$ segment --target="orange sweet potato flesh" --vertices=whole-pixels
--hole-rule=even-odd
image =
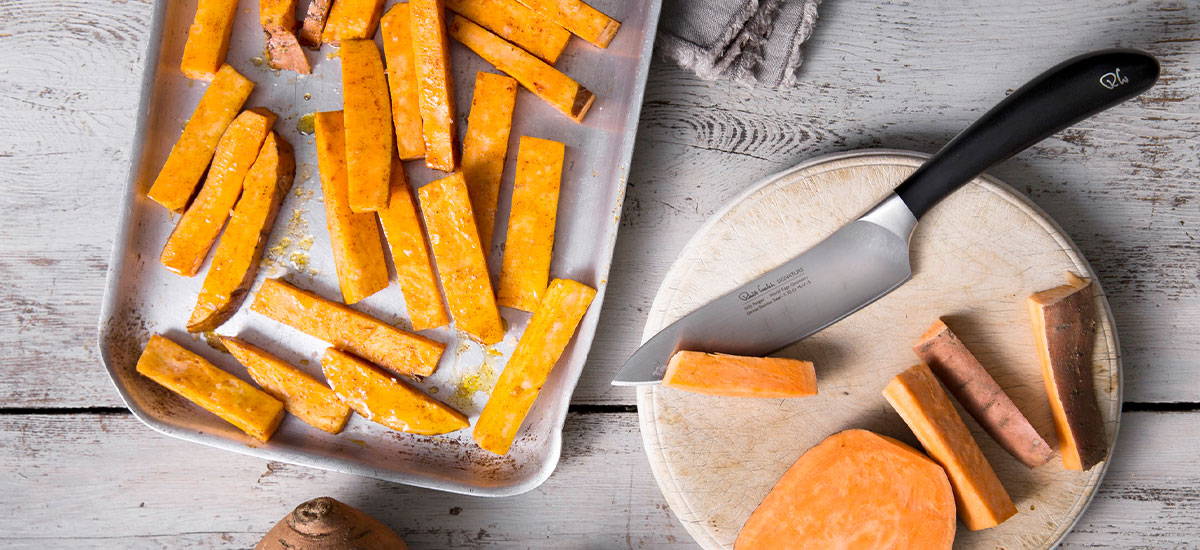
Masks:
[[[286,410],[308,424],[329,433],[338,434],[342,429],[350,416],[350,409],[338,399],[330,388],[288,363],[258,347],[237,338],[221,336],[220,341],[239,363],[246,367],[249,375],[265,392],[283,402]]]
[[[944,468],[952,485],[959,515],[969,530],[985,529],[998,525],[1016,513],[1014,504],[948,396],[926,364],[918,364],[893,378],[885,388],[883,395],[914,433],[928,454]]]
[[[566,146],[559,142],[525,136],[521,136],[517,159],[517,170],[512,193],[512,205],[508,221],[505,249],[497,289],[497,304],[526,311],[533,311],[538,305],[548,285],[555,235],[559,194]]]
[[[555,63],[568,43],[571,33],[557,24],[515,0],[446,0],[447,8],[475,22],[550,64]]]
[[[523,4],[529,7],[548,19],[554,21],[574,34],[600,48],[606,48],[617,32],[620,26],[619,22],[604,14],[581,0],[518,0]]]
[[[315,49],[321,47],[321,37],[333,4],[333,0],[309,0],[309,2],[299,35],[300,42],[306,46]]]
[[[410,28],[417,80],[419,86],[418,102],[422,120],[426,165],[433,169],[450,172],[458,167],[459,158],[455,143],[457,136],[457,128],[453,81],[450,75],[450,54],[446,24],[446,14],[442,0],[409,0]]]
[[[353,213],[373,212],[387,206],[393,153],[393,132],[388,89],[380,51],[373,40],[355,40],[342,41],[340,50],[343,89],[345,141],[346,147],[348,205]]]
[[[297,0],[260,0],[259,5],[260,22],[266,36],[266,46],[269,66],[276,69],[291,70],[301,74],[311,74],[311,67],[300,45],[295,33],[297,22],[295,15]]]
[[[1011,399],[943,320],[939,319],[927,331],[913,349],[956,399],[994,439],[1013,456],[1032,469],[1043,464],[1053,457],[1053,450]]]
[[[424,157],[425,148],[418,94],[419,87],[417,79],[411,34],[410,11],[407,3],[393,5],[381,18],[381,31],[396,143],[397,153],[401,160],[412,160]]]
[[[293,182],[295,164],[291,146],[272,131],[267,137],[244,181],[244,189],[220,240],[187,326],[188,332],[212,331],[230,318],[237,310],[253,283],[266,242],[281,204]]]
[[[427,245],[415,199],[401,163],[398,159],[394,159],[390,200],[387,207],[376,213],[383,228],[390,251],[397,278],[403,294],[407,311],[413,330],[422,330],[443,326],[449,323],[449,317],[443,304],[431,254]]]
[[[789,468],[743,526],[734,545],[735,550],[839,549],[852,550],[902,549],[931,550],[951,548],[956,530],[954,501],[950,484],[943,469],[919,452],[901,442],[866,430],[852,429],[832,435],[807,451]]]
[[[479,72],[476,77],[471,106],[463,144],[462,171],[468,186],[471,202],[485,255],[490,251],[492,241],[501,182],[512,125],[517,89],[516,81],[506,76],[483,72]]]
[[[212,80],[225,62],[238,4],[238,0],[199,0],[193,21],[189,28],[180,66],[182,73],[189,78],[208,81]]]
[[[662,382],[663,385],[695,393],[719,396],[773,398],[804,397],[818,394],[814,363],[794,359],[765,357],[751,357],[691,351],[679,351],[671,358]]]
[[[381,371],[366,361],[329,347],[322,359],[322,365],[327,379],[338,398],[365,418],[398,431],[423,435],[436,435],[456,431],[470,425],[467,417],[458,411],[425,394],[416,388]]]
[[[1092,356],[1097,325],[1091,282],[1069,273],[1068,284],[1037,293],[1030,297],[1028,303],[1043,376],[1055,423],[1064,467],[1073,470],[1087,470],[1106,459],[1107,449],[1104,422],[1097,401],[1092,368]]]
[[[320,37],[322,42],[336,45],[345,40],[373,39],[382,11],[384,0],[336,0],[333,5]]]

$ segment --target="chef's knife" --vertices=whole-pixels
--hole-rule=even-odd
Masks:
[[[1083,54],[1053,67],[1008,96],[934,155],[876,206],[803,253],[674,322],[643,344],[628,360],[613,383],[618,386],[660,383],[671,355],[681,349],[748,355],[766,355],[819,331],[885,295],[911,278],[908,243],[919,218],[940,200],[993,165],[1008,158],[1069,125],[1140,94],[1155,84],[1160,68],[1154,57],[1136,50],[1114,49]]]

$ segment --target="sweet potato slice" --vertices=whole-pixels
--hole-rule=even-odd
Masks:
[[[272,131],[267,137],[244,181],[242,195],[235,207],[218,245],[187,327],[189,333],[213,330],[230,318],[237,310],[253,283],[266,242],[281,204],[292,185],[295,167],[292,147]]]
[[[506,242],[497,292],[497,304],[531,312],[539,303],[548,283],[554,243],[559,193],[565,148],[562,143],[522,135],[520,141]]]
[[[467,184],[481,243],[486,257],[491,247],[502,174],[506,157],[516,97],[517,82],[509,77],[480,71],[476,77],[471,107],[463,145],[462,171]]]
[[[159,261],[171,271],[184,276],[195,276],[211,248],[217,239],[242,191],[244,179],[257,157],[264,141],[276,119],[276,114],[262,108],[255,108],[242,112],[230,125],[219,142],[209,174],[197,197],[180,219],[164,246]]]
[[[1053,456],[1053,450],[983,366],[947,325],[940,318],[927,330],[913,350],[957,400],[994,439],[1013,456],[1032,469],[1043,464]]]
[[[300,42],[306,46],[316,49],[321,47],[321,36],[325,27],[333,4],[333,0],[309,0],[309,2],[299,35]]]
[[[834,434],[808,450],[790,467],[744,524],[734,545],[735,550],[827,548],[874,550],[879,549],[912,549],[931,550],[951,548],[956,530],[954,501],[950,484],[943,469],[919,452],[901,442],[866,430],[853,429]]]
[[[459,159],[454,144],[457,138],[453,82],[450,77],[450,59],[446,25],[446,16],[442,0],[409,0],[410,28],[417,80],[419,87],[418,99],[425,147],[425,160],[428,167],[450,173],[457,168]]]
[[[503,371],[476,425],[473,435],[475,441],[484,449],[499,455],[507,454],[524,421],[548,377],[573,336],[580,321],[588,309],[596,293],[595,289],[572,280],[556,279],[549,287],[543,300],[533,314],[510,359]]]
[[[1011,499],[949,398],[927,365],[918,364],[893,378],[885,388],[883,395],[915,434],[929,455],[945,469],[953,488],[959,515],[970,531],[997,526],[1017,512]]]
[[[267,279],[261,286],[251,307],[253,311],[299,330],[373,362],[399,375],[429,376],[435,370],[446,345],[425,337],[403,331],[369,315],[295,287],[280,279]]]
[[[336,0],[329,14],[321,35],[321,42],[337,45],[346,40],[372,40],[374,36],[383,8],[384,0]]]
[[[315,113],[315,127],[317,154],[325,207],[327,228],[329,232],[338,279],[344,303],[353,304],[387,287],[389,279],[381,238],[373,215],[368,213],[355,213],[349,208],[347,190],[346,151],[342,111]]]
[[[283,403],[286,410],[308,424],[329,433],[337,434],[342,430],[350,415],[350,408],[337,398],[330,388],[298,369],[264,350],[237,338],[221,336],[221,342],[237,361],[247,368],[249,375],[263,390]]]
[[[387,206],[393,153],[392,126],[387,83],[380,51],[373,40],[344,40],[341,45],[341,62],[344,103],[344,123],[346,148],[348,205],[353,212],[373,212]]]
[[[467,417],[451,407],[427,395],[414,387],[379,370],[365,361],[330,347],[322,358],[322,364],[325,375],[337,397],[365,418],[394,430],[421,435],[438,435],[463,429],[469,425]]]
[[[556,62],[569,41],[571,33],[556,23],[544,17],[516,0],[446,0],[447,8],[471,20],[552,65]]]
[[[384,231],[413,330],[422,330],[443,326],[450,322],[442,300],[430,253],[426,243],[416,203],[399,159],[393,161],[391,195],[387,208],[380,210],[377,214]]]
[[[678,351],[672,356],[662,381],[662,385],[696,393],[719,396],[773,398],[804,397],[818,394],[814,363],[794,359],[767,357],[751,357],[691,351]]]
[[[248,383],[215,366],[200,356],[160,335],[152,335],[137,363],[136,371],[211,412],[258,440],[266,442],[275,431],[284,415],[283,403]]]
[[[1088,470],[1106,458],[1107,447],[1104,423],[1097,401],[1092,368],[1092,358],[1097,322],[1091,282],[1069,273],[1067,284],[1034,294],[1028,300],[1035,340],[1058,437],[1060,451],[1065,469]]]
[[[527,89],[575,121],[581,122],[595,100],[594,94],[566,75],[529,53],[506,41],[480,26],[460,16],[450,18],[449,34],[501,71],[513,77]]]
[[[266,36],[266,48],[269,66],[276,69],[291,70],[301,74],[311,74],[311,67],[295,34],[297,23],[295,13],[297,4],[296,0],[260,0],[259,5],[260,24],[263,28]]]
[[[228,65],[223,65],[216,76],[208,86],[148,192],[148,197],[171,211],[182,212],[213,157],[221,137],[237,115],[254,87],[254,83]]]
[[[425,157],[425,148],[418,94],[419,87],[416,75],[409,7],[407,3],[393,5],[381,19],[381,31],[391,103],[391,110],[395,132],[397,153],[401,160],[411,160]]]
[[[455,173],[419,188],[420,205],[447,305],[457,329],[484,344],[495,344],[503,338],[504,330],[496,305],[489,273],[476,228],[466,185],[461,173]]]
[[[198,0],[197,6],[193,21],[189,28],[180,65],[181,72],[190,79],[210,81],[214,79],[219,69],[224,65],[239,0]]]
[[[600,48],[606,48],[617,32],[620,26],[619,22],[604,14],[581,0],[518,0],[523,4],[531,8],[546,18],[554,21],[572,33]]]

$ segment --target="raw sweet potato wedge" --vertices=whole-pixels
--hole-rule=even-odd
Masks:
[[[387,208],[380,210],[377,214],[384,231],[413,330],[422,330],[443,326],[449,323],[449,317],[443,304],[429,249],[426,243],[417,206],[400,161],[395,158],[392,173],[391,195]]]
[[[480,71],[476,77],[471,107],[463,144],[462,171],[467,184],[481,244],[487,257],[491,247],[502,174],[505,163],[516,97],[517,82],[509,77]]]
[[[757,550],[793,548],[874,550],[878,549],[947,550],[952,547],[956,529],[954,500],[950,484],[942,468],[918,451],[894,439],[865,430],[853,429],[835,433],[805,452],[785,473],[743,525],[734,544],[735,550]]]
[[[494,344],[503,339],[504,330],[495,301],[489,273],[476,228],[466,185],[461,173],[455,173],[419,188],[420,206],[446,301],[457,329],[483,344]]]
[[[813,362],[792,359],[769,357],[750,357],[692,351],[678,351],[671,358],[662,382],[664,386],[691,392],[717,396],[775,398],[803,397],[817,394],[817,384]]]
[[[409,0],[410,28],[417,80],[419,88],[418,97],[425,147],[425,159],[427,167],[448,172],[454,171],[458,165],[458,153],[454,145],[457,138],[453,82],[450,76],[450,60],[446,24],[446,15],[442,0]]]
[[[571,33],[556,23],[544,17],[516,0],[446,0],[447,8],[471,20],[552,65],[556,62],[569,41]]]
[[[948,396],[926,364],[918,364],[893,378],[885,388],[883,395],[914,433],[928,454],[944,468],[953,488],[958,514],[969,530],[985,529],[999,525],[1017,512],[1011,499]]]
[[[333,0],[309,0],[305,15],[299,35],[299,39],[302,44],[314,49],[321,48],[321,37],[333,4]]]
[[[365,418],[398,431],[422,435],[435,435],[453,432],[467,427],[469,422],[466,416],[449,406],[427,395],[418,389],[381,371],[363,360],[330,347],[322,358],[322,364],[325,375],[337,397]]]
[[[550,285],[542,302],[534,312],[509,361],[505,367],[478,420],[473,434],[474,440],[484,449],[499,455],[507,454],[524,421],[549,375],[573,336],[580,321],[588,309],[596,293],[594,289],[572,280],[556,279]]]
[[[336,0],[329,14],[321,35],[321,42],[337,45],[346,40],[373,40],[374,35],[383,9],[384,0]]]
[[[208,86],[148,192],[148,197],[171,211],[182,212],[213,157],[221,137],[238,114],[254,87],[254,83],[228,65],[224,65],[218,71],[216,76]]]
[[[293,286],[279,279],[267,279],[261,286],[251,307],[253,311],[332,344],[337,348],[353,353],[385,368],[398,375],[428,376],[436,370],[445,345],[420,335],[406,332],[380,320],[346,306]]]
[[[259,5],[260,24],[263,28],[266,36],[266,48],[269,66],[276,69],[291,70],[301,74],[311,74],[311,67],[300,45],[295,33],[297,25],[295,14],[297,4],[296,0],[260,0]]]
[[[284,415],[283,403],[239,378],[215,366],[200,356],[160,335],[152,335],[137,363],[136,371],[211,412],[258,440],[266,442],[275,431]]]
[[[412,160],[424,157],[425,149],[419,100],[410,19],[410,11],[407,3],[393,5],[381,19],[381,31],[389,89],[397,152],[400,160]]]
[[[927,331],[913,348],[918,357],[924,362],[956,399],[1003,448],[1027,466],[1033,468],[1045,463],[1053,457],[1053,450],[984,367],[943,320],[938,319]]]
[[[566,146],[559,142],[523,136],[520,141],[505,248],[497,291],[497,301],[499,305],[532,312],[539,304],[548,284],[555,234],[560,183]]]
[[[389,279],[381,238],[373,215],[369,213],[353,213],[348,204],[346,153],[342,111],[315,113],[315,130],[318,161],[325,206],[327,228],[329,232],[336,270],[343,299],[348,304],[353,304],[387,287]]]
[[[342,40],[340,52],[344,103],[344,122],[346,149],[348,206],[355,213],[376,211],[387,206],[393,153],[393,132],[387,83],[379,49],[373,40],[356,40]]]
[[[572,33],[600,48],[606,48],[614,37],[621,24],[581,0],[518,0],[523,4],[533,9],[544,17],[557,23]]]
[[[594,94],[566,75],[529,53],[502,39],[486,29],[460,16],[454,16],[450,19],[449,34],[501,71],[513,77],[527,89],[575,121],[581,122],[595,100]]]
[[[194,276],[199,270],[211,248],[217,239],[242,191],[244,181],[276,119],[275,114],[263,108],[255,108],[242,112],[230,125],[219,142],[208,177],[194,201],[180,219],[164,246],[159,261],[171,271],[184,276]]]
[[[189,28],[180,66],[181,72],[190,79],[212,81],[219,69],[224,65],[239,0],[198,0],[197,6],[193,21]]]
[[[220,336],[221,342],[237,361],[247,368],[249,375],[263,390],[283,403],[286,410],[307,424],[329,433],[337,434],[342,430],[350,415],[350,408],[339,399],[330,388],[302,371],[260,348],[237,338]]]
[[[282,202],[293,183],[295,165],[292,147],[275,133],[270,131],[245,179],[241,197],[235,206],[215,252],[213,259],[187,326],[189,332],[211,331],[221,325],[236,312],[254,281],[264,248]]]
[[[1088,470],[1106,458],[1107,446],[1104,422],[1097,401],[1093,375],[1092,357],[1097,325],[1091,282],[1069,273],[1067,284],[1034,294],[1028,300],[1035,340],[1042,368],[1042,372],[1054,419],[1064,467],[1073,470]]]

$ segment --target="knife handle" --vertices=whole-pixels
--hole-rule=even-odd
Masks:
[[[1160,70],[1158,61],[1147,53],[1130,49],[1107,49],[1080,55],[1049,69],[1007,97],[952,140],[894,190],[918,219],[943,198],[993,165],[1007,159],[1056,132],[1092,115],[1141,94],[1156,82]]]

